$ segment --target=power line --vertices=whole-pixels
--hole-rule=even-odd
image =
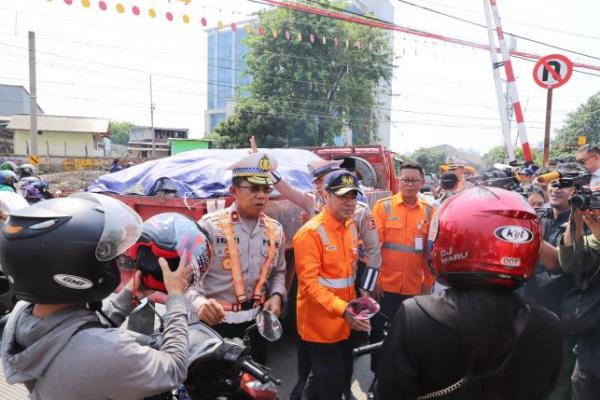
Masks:
[[[515,22],[519,24],[524,24],[530,27],[534,27],[539,28],[545,30],[552,31],[575,36],[596,40],[600,40],[600,37],[588,35],[571,31],[562,30],[542,25],[535,24],[530,21],[524,21],[514,18],[504,17],[503,20]],[[479,16],[481,14],[479,12],[464,8],[453,6],[432,1],[425,0],[421,0],[421,2],[434,5],[456,10],[462,11],[467,13],[474,14]],[[600,25],[595,25],[585,24],[596,29],[600,29]],[[571,23],[574,21],[566,21],[554,18],[549,18],[558,21]],[[548,16],[544,16],[544,20],[548,20]]]
[[[264,101],[286,102],[291,104],[321,106],[328,106],[345,107],[344,103],[321,101],[314,99],[292,97],[290,96],[261,96],[257,99]],[[371,111],[378,110],[386,112],[391,112],[414,113],[428,115],[434,115],[458,118],[470,118],[477,119],[498,120],[497,118],[473,116],[467,115],[447,114],[439,113],[421,112],[403,109],[372,106],[373,107],[361,106],[356,106],[353,108]],[[232,98],[228,96],[210,96],[209,94],[200,92],[161,90],[157,89],[157,92],[168,93],[196,95],[202,96],[207,94],[211,98],[227,100]],[[80,86],[99,87],[120,89],[123,87],[114,87],[103,85],[84,84]],[[221,85],[223,87],[234,90],[237,88],[233,86]],[[123,88],[126,89],[140,91],[147,91],[144,89],[137,89]],[[457,103],[437,102],[444,104],[455,104]],[[429,102],[436,102],[431,100],[426,100]],[[201,83],[207,83],[202,81],[197,81]],[[316,112],[319,110],[312,110],[311,111]],[[56,84],[61,82],[52,82]],[[146,83],[140,80],[141,83]]]
[[[249,1],[265,5],[270,5],[306,13],[325,16],[327,17],[368,26],[381,29],[396,31],[418,36],[427,37],[432,39],[455,44],[459,44],[483,50],[490,51],[489,45],[483,44],[461,39],[454,38],[438,34],[434,34],[429,32],[385,22],[381,22],[355,17],[341,13],[336,12],[297,3],[291,3],[280,0],[249,0]],[[509,54],[518,55],[538,60],[541,56],[520,51],[515,50],[511,50]],[[600,71],[600,66],[580,63],[574,63],[574,66],[589,69]]]
[[[464,18],[459,17],[437,10],[424,6],[413,3],[406,0],[396,0],[399,2],[437,14],[469,24],[483,28],[488,29],[487,26]],[[537,40],[513,33],[509,32],[504,33],[520,39],[542,45],[552,48],[586,57],[598,60],[600,60],[600,57],[594,56],[580,52],[562,47],[557,46]]]
[[[399,2],[431,12],[469,24],[487,29],[487,26],[476,22],[427,7],[423,6],[404,0],[398,0]],[[304,0],[309,3],[316,4],[328,9],[330,9],[345,13],[354,15],[382,23],[391,24],[389,21],[384,20],[370,16],[357,13],[329,4],[320,2],[315,0]],[[560,47],[543,42],[523,36],[509,32],[505,32],[505,33],[521,39],[564,51],[599,60],[600,58],[572,50]]]

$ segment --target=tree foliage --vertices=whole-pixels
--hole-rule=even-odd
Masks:
[[[390,117],[379,113],[375,118],[373,110],[378,111],[377,91],[389,91],[392,74],[393,50],[389,44],[387,34],[379,30],[330,18],[278,8],[258,13],[259,21],[255,31],[260,27],[269,27],[264,35],[255,34],[246,36],[245,43],[249,50],[246,56],[247,73],[251,78],[250,83],[238,91],[238,102],[235,114],[216,128],[214,132],[221,137],[220,144],[224,147],[246,146],[250,136],[255,135],[261,147],[280,147],[331,144],[334,137],[341,134],[348,127],[358,134],[354,142],[358,144],[364,144],[376,141],[378,119]],[[299,32],[303,34],[314,32],[314,44],[306,36],[299,40]],[[290,35],[290,41],[282,37],[287,31]],[[273,37],[271,30],[278,33],[278,37]],[[379,86],[381,82],[385,83],[384,87]],[[333,42],[338,41],[337,47]]]
[[[600,144],[600,92],[588,98],[587,102],[579,106],[575,112],[569,113],[565,122],[564,126],[557,131],[557,135],[552,144],[551,151],[552,157],[566,159],[572,158],[577,147],[577,140],[578,136],[587,136],[587,143]]]
[[[129,129],[133,124],[129,122],[125,122],[111,121],[110,126],[112,136],[111,141],[113,143],[123,145],[127,145],[129,138]]]
[[[494,163],[501,163],[506,164],[508,159],[506,148],[503,146],[497,146],[492,148],[486,153],[482,156],[482,160],[486,169],[492,168]],[[532,148],[531,150],[532,154],[533,162],[538,165],[542,164],[543,157],[543,153],[542,149]],[[517,160],[524,160],[523,150],[522,147],[518,147],[514,149]]]
[[[431,173],[438,174],[440,165],[446,162],[446,152],[436,149],[432,149],[420,148],[408,156],[410,159],[420,164],[424,169],[426,173]]]

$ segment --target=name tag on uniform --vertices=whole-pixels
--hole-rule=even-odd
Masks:
[[[337,251],[337,247],[333,245],[327,245],[325,249],[327,250],[325,251],[331,251],[329,252],[336,251]]]
[[[415,240],[415,250],[420,251],[424,250],[423,249],[423,238],[421,237],[416,237]]]
[[[400,221],[401,219],[400,217],[396,216],[389,216],[388,219],[390,221]]]

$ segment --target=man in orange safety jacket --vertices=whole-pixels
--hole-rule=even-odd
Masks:
[[[350,339],[351,330],[366,331],[370,328],[369,320],[360,320],[353,318],[347,309],[348,303],[356,297],[354,285],[358,255],[358,234],[356,226],[352,219],[357,202],[356,198],[360,191],[356,177],[346,170],[340,170],[331,173],[327,178],[325,198],[325,205],[322,211],[308,222],[295,234],[294,241],[295,264],[298,279],[297,322],[298,332],[302,340],[306,342],[312,363],[311,372],[305,387],[302,398],[308,400],[341,400],[344,393],[349,393],[352,374],[352,347]]]
[[[407,163],[400,166],[399,186],[400,190],[396,195],[379,200],[373,208],[373,214],[382,246],[382,262],[378,284],[384,292],[380,301],[381,311],[384,315],[393,318],[398,308],[404,299],[417,295],[430,293],[435,279],[429,270],[427,260],[426,251],[428,228],[434,213],[435,208],[417,197],[424,182],[424,172],[421,166],[415,163]],[[375,316],[370,337],[371,344],[383,340],[383,330],[385,322],[380,316]],[[371,369],[376,372],[378,359],[377,354],[372,354]]]

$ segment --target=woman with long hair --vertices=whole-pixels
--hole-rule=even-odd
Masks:
[[[562,349],[562,334],[558,318],[548,310],[524,302],[515,291],[531,274],[538,258],[541,240],[539,224],[534,211],[519,194],[495,188],[477,187],[452,197],[440,209],[429,231],[432,264],[439,281],[450,288],[437,295],[419,296],[405,301],[396,315],[382,349],[378,373],[378,399],[411,399],[544,400],[553,388],[561,365]]]

